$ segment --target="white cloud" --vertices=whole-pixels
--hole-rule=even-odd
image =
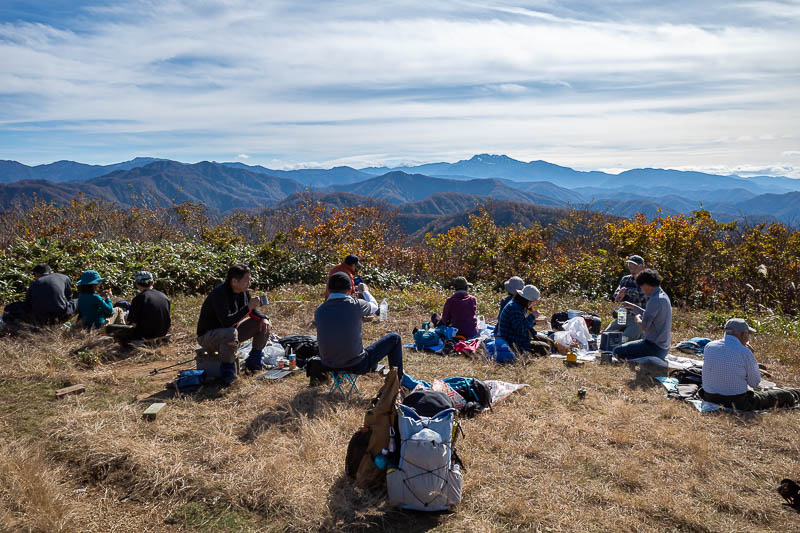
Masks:
[[[242,153],[236,156],[237,159],[240,159],[245,160],[250,158],[250,156],[246,154]]]
[[[604,16],[589,4],[485,7],[461,2],[426,4],[421,1],[389,6],[365,2],[272,2],[263,4],[236,0],[202,2],[141,0],[92,9],[68,30],[27,23],[0,23],[0,123],[6,132],[30,132],[30,144],[5,142],[0,132],[1,158],[22,159],[27,150],[48,161],[74,156],[64,150],[110,153],[135,143],[137,154],[147,150],[186,159],[223,158],[234,152],[266,165],[275,158],[284,166],[320,164],[376,164],[466,158],[476,152],[506,153],[525,159],[544,159],[579,168],[629,168],[637,166],[700,166],[780,168],[774,154],[794,157],[796,124],[800,121],[799,78],[800,35],[780,20],[752,25],[750,3],[737,6],[748,18],[713,25],[664,11],[661,22],[649,21],[650,6],[626,7],[626,18]],[[47,153],[36,138],[37,130],[60,136]],[[767,3],[768,12],[777,12],[783,4]]]

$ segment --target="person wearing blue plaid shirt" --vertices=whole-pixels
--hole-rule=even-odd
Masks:
[[[631,274],[623,276],[617,288],[614,293],[614,301],[619,303],[628,302],[640,307],[644,308],[646,303],[646,297],[644,293],[636,283],[635,279],[638,274],[646,268],[644,260],[640,255],[632,255],[626,261],[626,266]],[[614,311],[614,319],[604,331],[611,332],[615,332],[619,331],[623,332],[624,342],[641,339],[642,331],[637,322],[629,318],[624,326],[618,323],[616,315],[616,311]]]
[[[755,359],[753,349],[749,343],[751,334],[756,332],[744,319],[734,318],[725,322],[725,338],[708,343],[704,350],[702,376],[703,400],[744,411],[770,409],[774,407],[791,407],[800,404],[800,389],[773,389],[762,391],[758,390],[761,379],[761,372]]]
[[[518,353],[527,353],[539,356],[548,356],[551,351],[551,344],[538,336],[534,330],[534,324],[539,313],[535,309],[540,300],[540,292],[534,285],[525,285],[503,309],[500,314],[494,336],[501,338],[507,342],[511,349]]]

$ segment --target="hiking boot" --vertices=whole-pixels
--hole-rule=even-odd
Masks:
[[[237,380],[236,371],[236,365],[233,363],[220,363],[220,379],[222,386],[226,387],[231,385]]]
[[[245,365],[247,369],[251,372],[255,372],[262,369],[264,367],[263,363],[263,359],[264,355],[262,350],[252,350],[248,356],[245,361]]]

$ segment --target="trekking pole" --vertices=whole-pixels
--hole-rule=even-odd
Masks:
[[[184,365],[189,363],[195,361],[195,358],[193,358],[188,360],[171,365],[165,367],[154,369],[150,372],[151,377],[152,376],[156,375],[160,372],[171,368]]]

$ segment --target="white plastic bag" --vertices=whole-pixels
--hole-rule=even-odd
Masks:
[[[566,347],[570,346],[572,342],[572,334],[568,331],[558,331],[554,333],[554,340],[556,343]]]
[[[279,358],[284,356],[285,352],[284,348],[279,344],[266,345],[263,351],[264,355],[263,364],[268,365],[277,366],[277,362]]]
[[[588,350],[588,346],[589,342],[592,338],[585,321],[583,317],[576,317],[568,320],[563,326],[565,331],[569,332],[572,338],[573,342],[577,342],[579,345],[581,350],[585,351]]]

